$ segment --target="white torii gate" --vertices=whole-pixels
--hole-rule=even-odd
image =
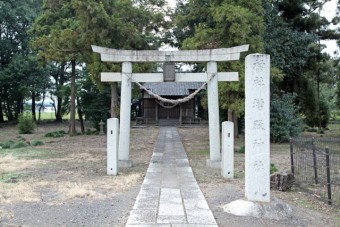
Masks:
[[[132,62],[207,62],[207,73],[175,73],[175,82],[205,82],[209,80],[207,87],[208,91],[209,136],[210,154],[210,158],[206,164],[211,167],[220,167],[221,156],[220,151],[220,131],[219,112],[218,89],[218,81],[238,81],[238,72],[217,72],[217,62],[240,60],[240,53],[248,50],[250,45],[245,45],[230,48],[199,50],[165,51],[151,50],[119,50],[96,46],[92,46],[93,51],[101,54],[101,60],[104,62],[122,63],[122,73],[101,72],[101,82],[121,82],[120,126],[119,147],[118,157],[120,166],[132,166],[132,162],[129,158],[130,142],[130,124],[131,120],[130,116],[131,108],[131,80],[138,82],[164,82],[163,73],[132,73]],[[210,75],[214,75],[211,79],[210,80]]]

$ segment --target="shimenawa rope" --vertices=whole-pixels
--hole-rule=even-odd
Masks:
[[[130,80],[135,83],[142,89],[145,91],[151,96],[160,101],[158,102],[156,101],[158,104],[165,108],[173,108],[179,104],[182,103],[186,102],[192,99],[197,94],[202,90],[205,88],[205,87],[209,82],[216,74],[217,73],[210,73],[208,80],[200,87],[194,92],[183,98],[175,99],[177,100],[164,98],[148,89],[141,84],[137,81],[136,81],[132,78],[132,74],[127,74]],[[162,103],[167,103],[174,104],[170,106],[166,106]],[[207,73],[208,74],[209,76],[209,73]]]

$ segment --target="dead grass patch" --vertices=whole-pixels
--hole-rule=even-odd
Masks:
[[[33,166],[44,164],[46,164],[46,161],[44,160],[40,160],[34,159],[30,160],[24,159],[19,159],[11,154],[10,154],[3,157],[0,157],[0,174],[8,172],[15,172],[24,170]]]

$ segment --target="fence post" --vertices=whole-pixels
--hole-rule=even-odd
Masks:
[[[315,184],[318,184],[318,178],[317,167],[316,152],[315,140],[316,139],[312,138],[312,142],[313,156],[313,164],[315,179]]]
[[[326,156],[326,165],[327,179],[327,183],[328,199],[328,204],[331,205],[332,205],[332,200],[331,189],[331,185],[330,168],[329,153],[329,149],[327,146],[325,150]]]
[[[291,171],[294,176],[294,156],[293,151],[294,153],[293,146],[293,141],[292,143],[293,139],[291,137],[290,140],[290,149],[291,163]]]

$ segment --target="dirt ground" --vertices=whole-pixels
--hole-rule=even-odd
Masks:
[[[203,192],[219,226],[236,226],[280,226],[284,227],[289,226],[301,226],[316,227],[329,226],[340,227],[340,210],[330,206],[312,196],[293,187],[291,191],[285,192],[271,190],[271,198],[280,200],[290,205],[293,210],[293,215],[285,220],[277,220],[261,219],[249,217],[238,217],[224,212],[222,207],[227,204],[233,201],[244,198],[244,154],[235,152],[235,179],[231,180],[226,180],[220,176],[220,169],[213,169],[206,167],[205,162],[208,158],[209,141],[208,138],[208,127],[203,127],[198,129],[182,128],[178,128],[183,143],[188,155],[190,164],[193,169],[196,178]],[[271,144],[271,163],[275,164],[279,171],[285,171],[290,169],[289,144]],[[235,144],[236,149],[245,143],[243,137],[236,139]]]
[[[35,147],[31,146],[18,149],[0,149],[0,226],[125,226],[129,213],[132,208],[150,160],[159,131],[159,127],[140,127],[131,129],[131,144],[130,155],[134,164],[132,168],[120,169],[119,176],[106,176],[106,135],[86,135],[70,137],[66,135],[59,138],[43,137],[46,133],[61,130],[67,131],[67,124],[58,125],[49,123],[39,126],[33,135],[19,135],[17,129],[13,126],[0,125],[0,143],[10,140],[18,141],[20,140],[32,143],[37,140],[43,141],[44,145]],[[228,181],[221,178],[219,170],[209,169],[205,166],[205,161],[208,157],[208,130],[206,126],[198,128],[179,128],[180,135],[188,154],[190,163],[197,179],[217,220],[219,226],[339,226],[340,218],[339,211],[296,189],[290,192],[272,192],[272,196],[290,204],[294,210],[294,215],[291,219],[282,221],[262,220],[251,218],[241,218],[226,214],[221,207],[234,200],[242,198],[244,194],[244,154],[235,153],[236,179]],[[288,151],[285,146],[273,147],[271,160],[278,166],[280,170],[289,169],[289,160]],[[239,139],[235,144],[241,144],[243,139]],[[240,220],[245,220],[245,225],[240,224]]]

